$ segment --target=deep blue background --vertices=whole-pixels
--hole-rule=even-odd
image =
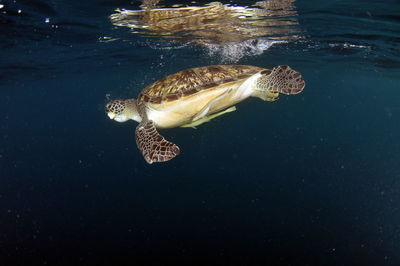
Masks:
[[[165,129],[161,133],[181,147],[181,155],[168,163],[147,165],[136,147],[134,139],[135,122],[119,124],[109,120],[103,112],[108,98],[135,97],[144,86],[166,75],[184,68],[221,63],[220,57],[209,57],[203,48],[192,45],[182,49],[152,49],[148,44],[151,40],[135,37],[127,31],[113,28],[106,17],[117,7],[130,7],[129,1],[83,1],[73,4],[61,1],[3,3],[8,13],[1,13],[0,126],[0,259],[6,265],[27,265],[31,264],[70,265],[110,262],[124,262],[162,265],[175,261],[217,263],[223,265],[400,265],[400,103],[399,35],[394,30],[400,23],[394,12],[400,6],[394,1],[381,5],[361,1],[349,4],[344,1],[325,3],[296,1],[302,27],[307,30],[306,39],[272,47],[261,55],[241,59],[239,63],[268,67],[286,63],[302,73],[307,85],[302,94],[294,96],[281,96],[279,102],[267,103],[254,98],[238,105],[238,110],[194,129]],[[97,41],[100,36],[125,36],[126,41],[103,43]],[[48,16],[58,28],[42,21]],[[11,12],[22,8],[23,15]]]

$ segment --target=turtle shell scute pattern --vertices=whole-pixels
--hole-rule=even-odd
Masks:
[[[138,98],[142,101],[148,103],[159,104],[163,102],[175,101],[182,97],[191,95],[203,90],[211,89],[226,83],[238,81],[247,78],[263,69],[255,66],[239,65],[213,65],[210,66],[187,69],[165,77],[157,81],[143,89]]]

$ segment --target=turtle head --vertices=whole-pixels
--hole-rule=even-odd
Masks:
[[[105,110],[109,118],[118,122],[124,122],[131,119],[140,122],[141,120],[139,113],[138,113],[136,101],[135,99],[128,99],[126,100],[114,100],[107,103],[105,107]]]

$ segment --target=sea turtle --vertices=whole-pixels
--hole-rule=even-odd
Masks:
[[[305,85],[300,73],[284,65],[268,69],[247,65],[212,65],[184,70],[163,78],[144,88],[136,99],[114,100],[106,104],[105,108],[109,118],[119,122],[124,122],[128,120],[134,120],[140,123],[136,128],[136,142],[139,149],[148,163],[169,161],[181,152],[178,146],[168,141],[158,133],[156,128],[191,127],[199,125],[227,112],[236,110],[233,105],[251,96],[257,97],[267,101],[275,101],[280,93],[287,94],[297,94],[301,92]]]

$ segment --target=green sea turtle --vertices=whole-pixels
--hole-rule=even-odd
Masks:
[[[199,125],[227,112],[236,110],[233,105],[251,96],[260,98],[266,101],[275,101],[280,93],[287,94],[298,94],[303,90],[305,83],[300,73],[287,66],[279,66],[269,69],[246,65],[213,65],[183,70],[163,78],[144,88],[136,99],[114,100],[106,104],[106,112],[110,118],[121,123],[131,119],[140,122],[136,128],[136,142],[139,149],[148,163],[169,161],[181,152],[178,146],[168,141],[158,133],[156,128],[191,127]]]

